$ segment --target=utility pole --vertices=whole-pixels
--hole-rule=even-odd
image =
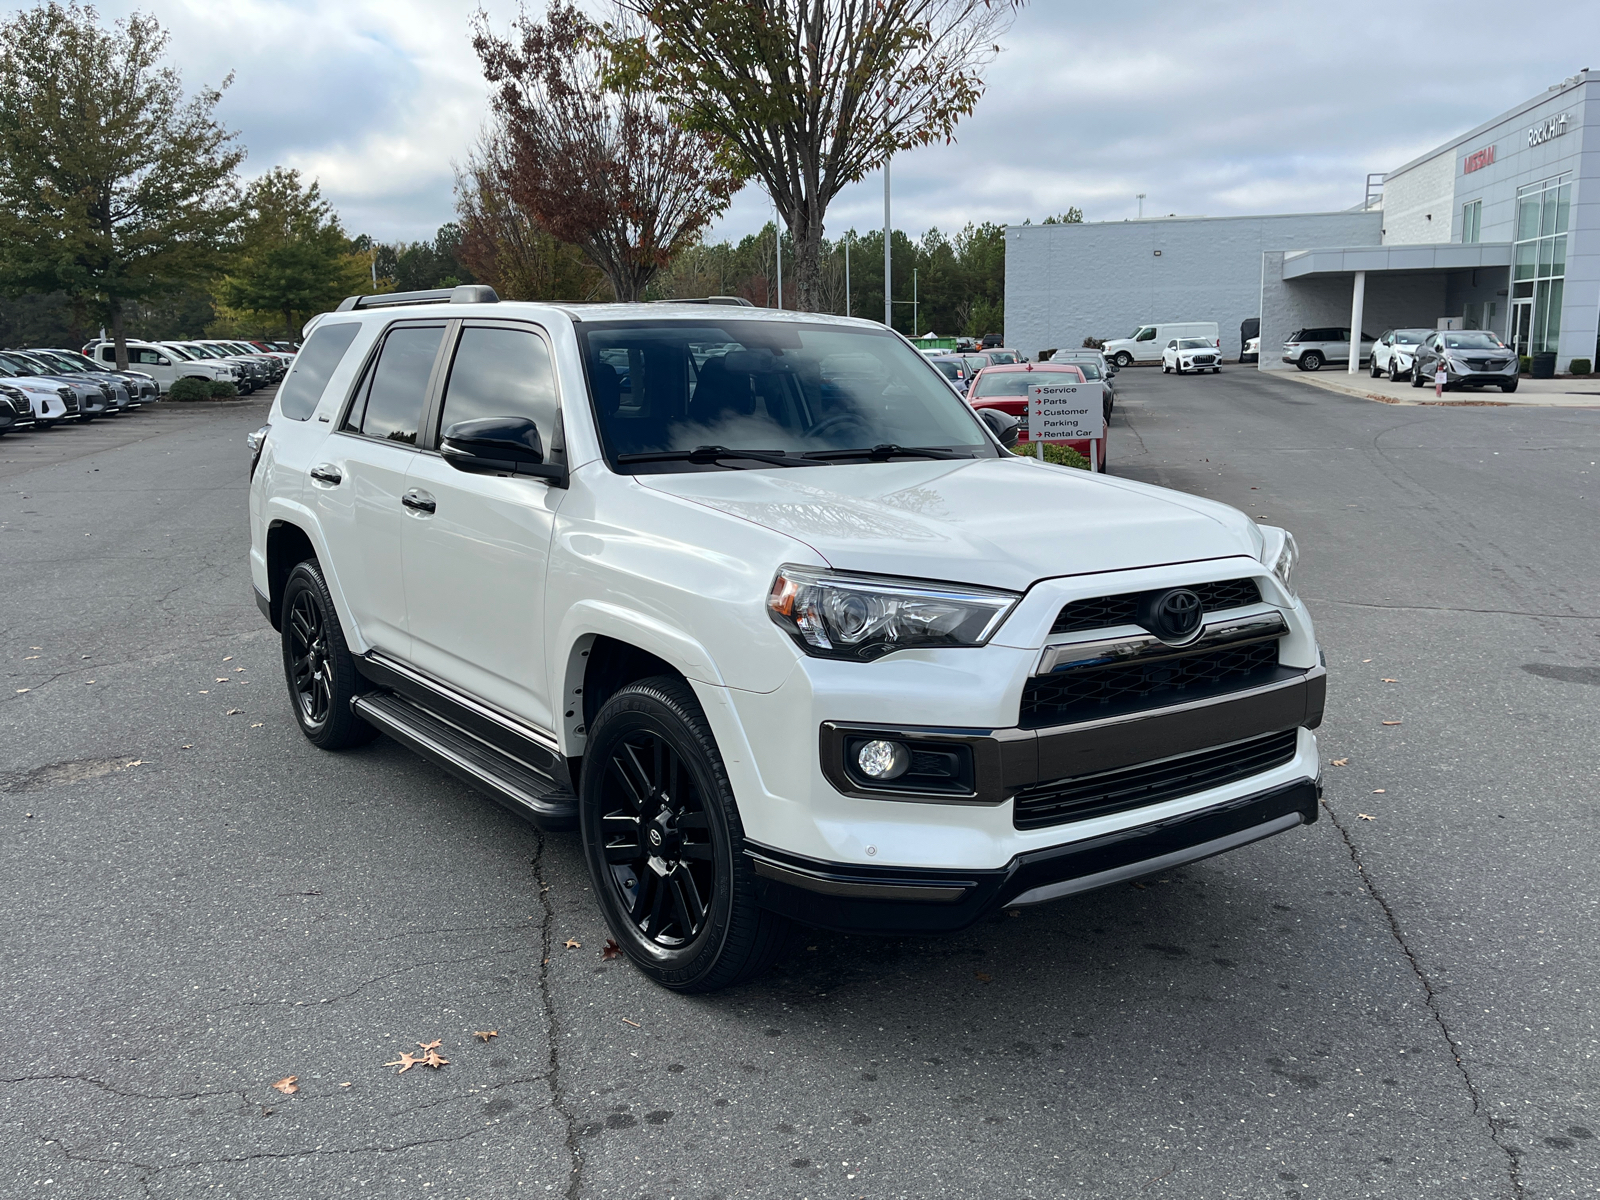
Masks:
[[[1138,215],[1141,220],[1142,218],[1142,209],[1143,201],[1146,197],[1146,193],[1141,193],[1137,194],[1138,205]]]
[[[912,335],[913,339],[920,336],[920,325],[918,313],[918,268],[914,267],[913,274],[913,324]]]
[[[884,322],[891,330],[893,326],[892,299],[892,263],[891,250],[892,242],[890,164],[886,161],[884,168]]]
[[[775,235],[777,290],[777,310],[783,310],[782,246],[781,239],[781,217],[775,205]]]
[[[851,316],[850,253],[851,234],[847,232],[844,238],[845,270],[846,314],[847,318]]]

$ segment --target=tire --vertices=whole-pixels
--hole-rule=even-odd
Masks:
[[[1517,390],[1518,384],[1518,380],[1510,380],[1499,385],[1501,391],[1505,394],[1513,393]]]
[[[1320,370],[1324,363],[1324,358],[1320,352],[1308,351],[1301,358],[1298,364],[1300,369],[1313,372]]]
[[[1410,383],[1413,388],[1421,388],[1423,385],[1422,375],[1415,360],[1411,372]]]
[[[611,696],[594,719],[584,754],[579,803],[579,825],[593,886],[611,933],[636,967],[655,982],[679,993],[710,992],[746,981],[769,967],[787,940],[789,921],[756,905],[755,875],[744,849],[742,823],[713,734],[690,686],[678,676],[660,676],[633,683]]]
[[[1397,366],[1397,359],[1392,358],[1387,373],[1388,378],[1391,383],[1398,383],[1400,375]]]
[[[1221,367],[1217,366],[1212,369],[1212,373],[1217,374],[1221,374]]]
[[[1125,351],[1115,354],[1113,360],[1119,369],[1125,369],[1131,365],[1133,361],[1131,354]]]
[[[1163,374],[1171,373],[1171,368],[1164,363],[1163,362],[1162,370]]]
[[[1370,360],[1369,367],[1369,378],[1380,378],[1383,373],[1379,367],[1375,353]]]
[[[346,643],[333,602],[317,561],[311,558],[296,565],[287,579],[281,600],[282,656],[291,705],[302,733],[318,748],[333,751],[366,744],[378,731],[355,715],[350,702],[365,688]]]

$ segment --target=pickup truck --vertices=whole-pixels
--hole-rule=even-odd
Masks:
[[[582,305],[503,302],[475,284],[447,291],[353,298],[317,319],[251,445],[250,562],[258,606],[280,634],[290,712],[312,745],[335,752],[385,733],[550,831],[576,830],[604,919],[631,962],[666,988],[705,992],[751,978],[778,955],[793,924],[896,935],[960,929],[1000,909],[1043,903],[1217,854],[1317,820],[1325,669],[1292,575],[1298,552],[1290,534],[1203,498],[1011,455],[1009,418],[976,414],[909,341],[874,322],[705,302]]]

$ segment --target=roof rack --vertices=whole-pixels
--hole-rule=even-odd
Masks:
[[[336,311],[341,312],[377,308],[449,303],[499,303],[499,297],[492,287],[485,285],[462,285],[452,288],[348,297],[340,303]]]
[[[742,297],[718,295],[699,298],[678,298],[654,301],[653,303],[697,304],[756,307],[751,301]]]

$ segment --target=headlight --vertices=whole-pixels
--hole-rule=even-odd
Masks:
[[[1015,593],[983,588],[826,571],[815,568],[784,565],[776,575],[767,599],[768,613],[810,656],[868,661],[899,649],[940,646],[978,646],[986,643],[1020,598]]]
[[[1264,538],[1261,561],[1270,568],[1291,598],[1297,597],[1291,579],[1300,555],[1293,535],[1286,530],[1277,527],[1260,526]]]

